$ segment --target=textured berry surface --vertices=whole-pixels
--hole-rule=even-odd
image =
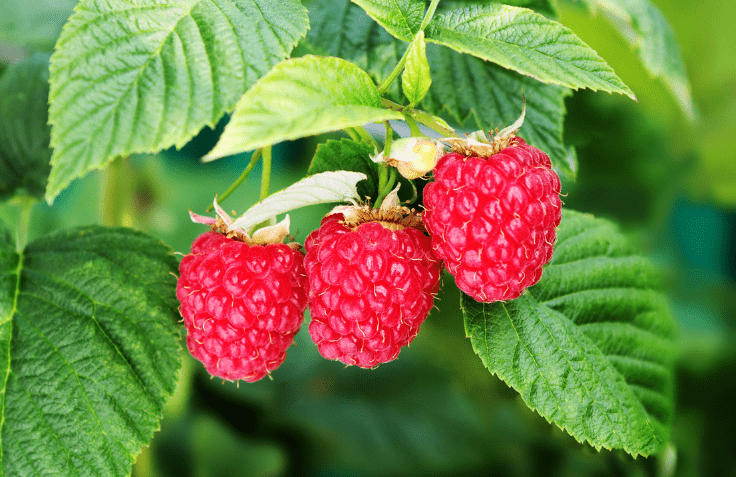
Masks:
[[[250,246],[216,232],[208,232],[201,235],[193,242],[190,253],[183,258],[180,264],[180,275],[177,285],[177,296],[181,304],[180,310],[187,330],[187,346],[192,355],[204,364],[209,373],[227,380],[257,381],[279,366],[285,360],[286,352],[302,323],[307,302],[305,289],[306,281],[303,264],[304,255],[283,244],[256,245]]]
[[[560,183],[547,155],[520,139],[515,137],[510,146],[489,157],[469,157],[456,153],[445,154],[434,170],[434,181],[424,188],[424,222],[432,238],[432,247],[437,257],[445,261],[445,266],[454,277],[459,288],[478,301],[487,302],[514,299],[541,278],[542,268],[551,258],[556,237],[555,230],[561,219]]]
[[[311,233],[306,242],[305,267],[309,282],[310,334],[323,357],[366,368],[371,368],[396,358],[401,348],[413,340],[433,305],[433,299],[439,287],[441,264],[432,256],[429,238],[415,229],[391,230],[374,221],[361,224],[353,230],[342,224],[343,214],[333,214],[324,218],[320,228]]]

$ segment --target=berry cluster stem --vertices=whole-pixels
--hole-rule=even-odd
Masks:
[[[262,149],[263,162],[262,169],[261,187],[260,196],[260,200],[265,199],[269,194],[270,184],[270,180],[272,165],[272,146],[267,146]]]
[[[222,202],[230,196],[248,177],[262,155],[262,151],[260,148],[255,150],[252,154],[250,162],[246,167],[241,174],[228,188],[225,192],[218,197],[218,203],[222,204]],[[210,213],[213,210],[214,206],[210,205],[206,210]]]

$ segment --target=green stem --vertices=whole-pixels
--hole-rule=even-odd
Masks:
[[[418,196],[418,191],[415,184],[413,180],[408,180],[408,183],[411,185],[413,192],[412,198],[405,203],[410,204],[411,204],[415,202],[417,200]]]
[[[405,121],[409,127],[411,133],[411,137],[423,137],[424,135],[419,128],[415,120],[407,113],[404,114]]]
[[[272,161],[272,146],[267,146],[262,149],[263,161],[262,172],[261,185],[260,200],[264,199],[269,196],[270,181]]]
[[[393,140],[393,130],[388,120],[384,121],[385,131],[385,137],[384,146],[383,157],[387,159],[390,157],[390,153]]]
[[[104,226],[116,226],[131,225],[127,223],[132,219],[132,170],[130,162],[128,158],[118,157],[108,164],[106,168],[103,172],[103,182],[101,194],[101,220]]]
[[[360,139],[360,138],[353,128],[346,128],[342,130],[351,137],[350,138],[354,141],[359,143]]]
[[[19,254],[24,250],[28,240],[28,234],[30,223],[30,219],[33,207],[37,200],[30,196],[25,196],[20,199],[19,208],[19,214],[16,233],[16,248]]]
[[[381,96],[387,91],[393,81],[396,79],[403,69],[407,60],[408,54],[411,48],[411,45],[409,45],[398,63],[390,74],[378,87],[378,91]]]
[[[357,126],[359,127],[352,128],[356,134],[360,137],[361,140],[377,148],[378,144],[371,134],[362,126]]]
[[[225,192],[218,197],[218,204],[222,204],[237,188],[240,185],[247,179],[250,173],[257,163],[261,156],[261,149],[259,148],[254,151],[251,157],[251,161],[238,178],[229,187]],[[211,212],[215,207],[211,205],[207,208],[207,212]]]
[[[439,0],[432,0],[432,1],[426,13],[420,28],[423,31],[427,26],[433,17],[438,5]]]
[[[374,204],[374,208],[380,208],[381,205],[386,196],[391,192],[394,186],[396,179],[397,169],[388,165],[384,163],[386,169],[388,169],[388,178],[384,184],[379,190],[379,195],[377,199]]]

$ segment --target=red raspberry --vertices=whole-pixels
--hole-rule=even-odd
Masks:
[[[187,330],[187,345],[191,355],[202,362],[210,374],[228,380],[257,381],[278,367],[285,359],[287,350],[301,326],[307,302],[304,289],[306,281],[303,264],[303,254],[282,243],[263,245],[250,245],[212,230],[201,235],[193,242],[190,253],[183,258],[179,266],[180,275],[177,285],[177,296],[181,304],[180,310]]]
[[[516,299],[528,287],[538,282],[542,274],[542,267],[551,259],[556,236],[555,229],[561,219],[560,182],[547,155],[518,137],[514,137],[507,146],[489,157],[471,157],[453,152],[442,157],[434,170],[434,181],[424,188],[424,222],[432,238],[432,248],[438,258],[442,259],[461,290],[481,302]]]
[[[408,216],[390,213],[362,208],[347,207],[340,213],[333,213],[323,219],[320,228],[311,233],[304,244],[306,249],[305,266],[309,282],[310,334],[323,357],[364,368],[371,368],[396,358],[402,346],[408,345],[414,338],[433,305],[433,300],[439,288],[441,265],[432,255],[429,238],[414,227],[421,227],[420,215],[410,212]],[[358,220],[351,220],[354,212],[361,216]]]

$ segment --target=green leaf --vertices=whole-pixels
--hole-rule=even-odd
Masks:
[[[62,29],[63,24],[72,13],[77,0],[47,0],[39,1],[17,0],[3,0],[0,4],[0,43],[5,42],[19,46],[23,46],[45,51],[51,51]]]
[[[410,45],[402,77],[402,90],[412,106],[421,101],[429,89],[432,82],[430,74],[430,69],[426,55],[426,46],[424,32],[420,31]]]
[[[594,16],[600,10],[613,26],[638,54],[645,68],[655,77],[661,79],[673,95],[690,120],[694,120],[697,114],[691,94],[691,90],[678,40],[672,27],[662,12],[648,0],[566,0],[573,4],[584,4]]]
[[[380,95],[368,74],[350,62],[341,59],[308,55],[304,57],[286,60],[275,67],[252,87],[238,102],[231,118],[215,148],[204,159],[212,160],[289,140],[390,119],[399,119],[403,117],[400,113],[382,108]]]
[[[328,203],[344,202],[358,199],[357,183],[367,178],[363,173],[341,170],[318,173],[305,178],[280,191],[269,196],[253,206],[229,226],[229,230],[240,229],[247,231],[254,226],[282,213],[306,206]]]
[[[556,171],[574,179],[577,171],[576,159],[568,151],[563,142],[563,130],[565,111],[564,98],[571,93],[568,89],[553,85],[545,85],[533,79],[467,55],[461,55],[447,48],[430,45],[427,52],[433,75],[434,86],[424,100],[423,105],[427,110],[435,113],[448,112],[459,123],[475,129],[490,130],[512,124],[519,116],[523,103],[522,96],[526,101],[526,116],[524,124],[518,134],[529,143],[548,154]]]
[[[148,443],[159,426],[164,406],[175,388],[180,359],[177,304],[174,296],[176,261],[170,249],[147,235],[127,229],[90,226],[51,234],[32,243],[20,254],[14,251],[7,234],[0,243],[0,266],[2,285],[0,292],[0,352],[3,377],[0,441],[0,474],[7,476],[36,475],[91,475],[122,476],[130,474],[135,455]]]
[[[230,110],[246,89],[274,65],[286,57],[308,28],[306,11],[297,0],[173,0],[165,4],[155,0],[123,1],[82,0],[64,28],[51,60],[50,122],[52,126],[52,170],[46,195],[49,202],[74,179],[93,169],[102,168],[115,157],[138,153],[155,152],[173,145],[181,147],[206,125],[214,126],[226,111]]]
[[[539,282],[517,300],[483,304],[463,295],[462,302],[466,330],[475,351],[488,369],[520,393],[527,405],[580,441],[589,443],[596,448],[620,448],[633,455],[650,455],[667,442],[673,411],[673,391],[674,327],[665,298],[658,290],[660,277],[652,263],[635,253],[625,239],[611,223],[591,216],[564,209],[554,256]]]
[[[25,193],[39,198],[43,197],[50,168],[51,149],[49,148],[50,136],[50,128],[47,123],[48,119],[48,55],[38,53],[21,63],[12,66],[0,78],[0,198],[5,199],[19,192]]]
[[[468,53],[546,83],[556,84],[575,89],[582,88],[620,93],[636,99],[633,93],[616,75],[608,64],[569,29],[528,9],[496,4],[481,6],[473,6],[436,16],[426,29],[427,41],[444,45],[463,53]]]
[[[507,0],[495,3],[501,3],[512,6],[521,7],[533,10],[546,16],[549,18],[556,18],[557,15],[555,6],[552,0]],[[443,12],[454,10],[471,5],[488,4],[487,0],[464,0],[448,1],[446,0],[440,3],[440,11]]]
[[[369,156],[374,153],[373,147],[363,142],[358,142],[343,138],[339,141],[329,140],[325,143],[318,145],[315,155],[309,167],[307,174],[311,176],[322,172],[343,170],[363,173],[367,178],[357,183],[357,191],[361,198],[370,197],[377,198],[379,177],[378,164],[372,161]]]
[[[368,72],[376,84],[380,84],[383,79],[388,77],[406,50],[406,43],[397,40],[367,15],[361,8],[347,0],[320,0],[305,3],[309,10],[311,29],[306,38],[310,45],[325,55],[340,57],[350,61],[360,68]],[[393,82],[388,91],[387,97],[400,101],[401,95],[398,82]]]
[[[423,20],[426,5],[424,0],[351,0],[365,10],[367,14],[387,30],[392,35],[404,41],[411,42],[419,31]]]

